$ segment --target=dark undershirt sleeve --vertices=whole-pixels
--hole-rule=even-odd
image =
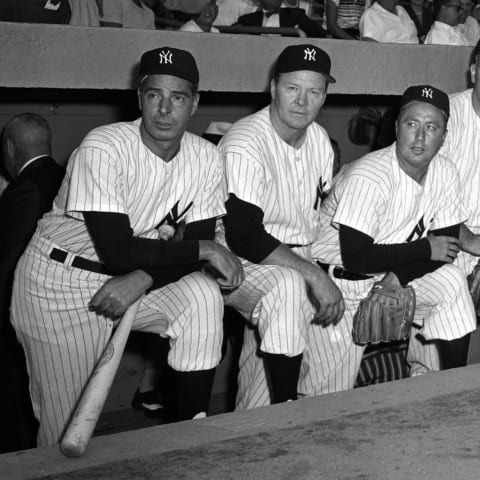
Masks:
[[[271,235],[267,233],[264,227],[263,222],[264,213],[259,207],[248,202],[241,200],[231,193],[226,203],[227,214],[224,218],[225,231],[227,243],[234,253],[254,263],[260,263],[276,248],[282,243]]]
[[[142,269],[151,276],[153,280],[153,284],[148,291],[160,288],[168,284],[176,281],[189,274],[202,269],[205,264],[203,260],[189,263],[172,266],[154,267],[147,267]],[[216,219],[212,218],[191,223],[186,225],[183,240],[214,240],[215,232]]]
[[[446,262],[436,261],[430,259],[414,262],[400,266],[391,270],[396,274],[401,284],[404,285],[415,279],[423,276],[434,271],[442,266],[446,264]],[[460,229],[460,225],[459,224],[431,231],[430,233],[436,236],[444,235],[459,238]]]
[[[137,269],[142,269],[152,277],[153,283],[151,290],[175,281],[192,272],[201,269],[204,263],[198,260],[199,249],[198,244],[198,239],[213,239],[215,229],[215,218],[192,223],[185,227],[184,240],[178,241],[170,241],[140,238],[133,235],[128,216],[123,214],[92,212],[84,212],[85,221],[100,259],[110,273],[116,275],[127,273]]]
[[[431,254],[430,243],[426,238],[406,243],[392,244],[375,244],[372,237],[350,227],[340,224],[340,244],[342,260],[344,267],[351,272],[364,274],[384,272],[414,261],[425,260],[429,259]]]

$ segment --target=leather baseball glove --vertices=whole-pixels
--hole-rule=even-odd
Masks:
[[[374,343],[387,342],[406,339],[409,335],[415,312],[415,290],[410,286],[404,287],[383,281],[379,281],[374,284],[367,297],[361,301],[353,320],[352,337],[354,342],[359,345],[364,345],[368,343]]]

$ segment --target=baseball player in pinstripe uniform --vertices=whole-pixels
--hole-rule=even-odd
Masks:
[[[442,151],[456,166],[459,173],[462,201],[469,217],[461,227],[460,234],[460,246],[462,250],[457,257],[456,264],[469,277],[470,289],[478,310],[478,304],[480,297],[480,266],[477,262],[480,255],[480,197],[478,193],[480,181],[480,109],[480,41],[472,51],[470,68],[470,72],[473,88],[450,95],[451,113],[448,125],[449,132],[444,145]],[[477,357],[480,350],[480,332],[478,328],[472,339],[471,350]]]
[[[467,211],[468,217],[464,225],[462,225],[460,238],[463,251],[459,253],[457,263],[467,276],[471,273],[477,260],[476,256],[480,255],[480,197],[478,193],[480,178],[480,125],[480,41],[472,52],[472,62],[470,66],[470,71],[473,88],[454,94],[450,96],[451,114],[448,125],[449,134],[441,151],[455,163],[459,173],[462,201]]]
[[[410,284],[416,292],[417,304],[412,334],[428,341],[437,340],[443,369],[466,364],[465,346],[469,334],[475,327],[475,316],[465,277],[453,263],[459,250],[458,240],[460,225],[466,218],[461,203],[460,186],[455,166],[438,152],[445,138],[449,107],[448,95],[428,84],[408,88],[402,98],[397,124],[397,141],[389,147],[373,152],[345,167],[340,173],[320,212],[321,222],[319,240],[312,248],[312,254],[330,274],[343,293],[346,307],[344,318],[336,325],[310,330],[313,371],[317,376],[308,374],[301,393],[312,395],[353,388],[364,347],[355,345],[351,337],[353,316],[361,299],[366,297],[374,282],[384,276],[386,281],[398,284]],[[421,349],[421,342],[413,342],[414,348]],[[421,356],[421,352],[414,352],[414,357]]]
[[[241,264],[227,249],[213,241],[216,218],[224,214],[223,168],[216,148],[206,141],[185,131],[190,117],[195,112],[198,102],[198,69],[190,52],[164,46],[147,52],[141,58],[137,93],[142,117],[133,122],[118,123],[97,128],[90,132],[70,158],[66,176],[52,209],[41,221],[16,270],[12,306],[13,322],[25,350],[31,380],[30,389],[35,413],[40,423],[38,445],[52,444],[58,441],[87,380],[111,335],[117,317],[146,291],[133,328],[170,338],[169,363],[176,373],[178,419],[191,418],[206,411],[215,369],[221,356],[223,301],[220,287],[235,288],[243,279]],[[218,272],[217,280],[200,271],[205,262]],[[184,235],[179,238],[179,224],[185,224]]]
[[[323,194],[330,186],[332,177],[333,151],[326,131],[314,121],[325,100],[328,84],[334,80],[330,73],[331,64],[329,56],[318,47],[306,44],[286,47],[278,57],[270,88],[272,100],[268,107],[235,123],[220,142],[219,147],[225,161],[229,198],[226,204],[228,214],[224,221],[226,240],[230,248],[241,257],[245,273],[244,283],[226,298],[226,304],[235,307],[249,322],[251,328],[246,328],[239,369],[237,408],[243,409],[297,398],[297,387],[302,358],[306,349],[308,333],[313,320],[325,324],[338,321],[342,317],[344,305],[339,289],[323,270],[311,262],[310,247],[316,237],[318,226],[318,211]]]

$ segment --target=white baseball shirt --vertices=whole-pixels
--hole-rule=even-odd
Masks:
[[[312,246],[312,256],[327,264],[342,265],[340,250],[338,224],[345,225],[370,236],[379,244],[388,244],[401,243],[425,237],[430,230],[443,228],[463,222],[467,218],[461,206],[460,186],[456,168],[448,159],[439,154],[431,161],[423,186],[417,183],[401,169],[397,161],[394,143],[388,147],[368,154],[359,160],[345,166],[338,176],[332,191],[323,204],[320,212],[321,222],[319,241]]]
[[[40,235],[68,251],[86,258],[98,261],[98,257],[83,219],[82,212],[89,211],[127,214],[130,220],[133,236],[158,239],[156,227],[178,202],[179,217],[187,223],[220,216],[225,213],[225,194],[222,165],[218,151],[213,144],[193,134],[185,132],[182,138],[179,153],[169,162],[164,162],[146,147],[140,138],[140,118],[133,122],[125,122],[102,126],[91,131],[72,155],[68,164],[66,175],[51,211],[39,223],[38,231]]]
[[[301,147],[297,149],[287,144],[275,131],[269,118],[269,108],[266,107],[258,112],[242,119],[235,123],[219,145],[225,161],[228,192],[243,200],[259,207],[264,213],[263,222],[266,232],[285,244],[310,245],[316,237],[318,228],[318,212],[323,192],[328,191],[331,185],[333,159],[334,155],[326,130],[315,122],[307,128],[305,139]]]

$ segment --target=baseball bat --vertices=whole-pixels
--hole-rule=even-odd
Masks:
[[[66,429],[60,444],[60,450],[66,457],[77,457],[82,455],[86,449],[100,415],[116,374],[121,358],[141,300],[140,298],[128,308],[106,347],[86,385],[71,419]]]

